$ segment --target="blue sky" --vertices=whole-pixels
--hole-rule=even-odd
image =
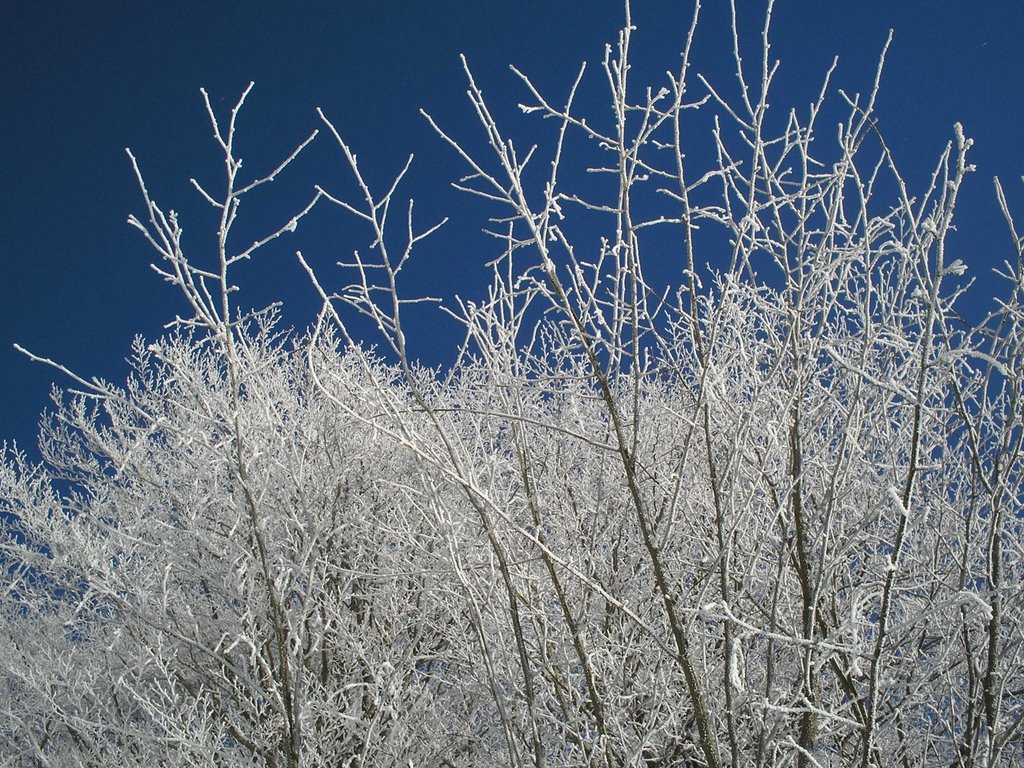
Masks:
[[[596,65],[624,18],[620,3],[611,1],[427,2],[92,2],[38,1],[5,3],[0,31],[0,146],[5,154],[0,201],[0,437],[30,447],[52,383],[67,384],[57,372],[23,358],[11,346],[15,342],[86,375],[123,380],[131,340],[138,332],[152,339],[183,304],[148,267],[152,254],[125,218],[142,210],[124,147],[133,148],[158,203],[182,211],[191,243],[199,250],[208,215],[187,183],[190,175],[215,183],[219,164],[197,90],[204,85],[219,108],[227,110],[251,79],[257,83],[240,124],[241,153],[254,171],[268,170],[317,125],[315,107],[322,107],[360,155],[361,164],[381,180],[398,169],[410,151],[417,155],[410,186],[427,220],[451,213],[454,221],[427,249],[409,279],[424,292],[472,291],[482,278],[487,244],[475,231],[483,222],[478,208],[445,188],[463,170],[417,113],[423,106],[444,124],[467,134],[473,130],[457,54],[466,53],[490,101],[510,114],[524,93],[506,66],[515,63],[552,94],[562,94],[582,59]],[[867,88],[889,28],[895,30],[878,109],[880,125],[909,179],[920,186],[959,119],[976,143],[972,158],[978,167],[962,197],[956,253],[979,275],[1010,254],[1009,240],[994,201],[991,177],[1001,175],[1024,220],[1022,121],[1024,117],[1024,4],[1013,2],[778,0],[771,52],[783,61],[775,102],[809,103],[833,55],[841,56],[837,84],[854,91]],[[655,73],[674,67],[690,4],[676,0],[634,0],[638,69]],[[295,243],[281,242],[245,278],[254,305],[282,297],[289,306],[288,321],[300,326],[313,316],[317,302],[294,259]],[[304,203],[315,179],[344,191],[341,157],[323,135],[298,166],[252,213],[278,224]],[[706,0],[695,67],[717,82],[728,82],[727,0]],[[367,239],[344,225],[312,222],[317,238],[300,242],[305,253],[325,268]],[[427,362],[440,362],[454,341],[441,322],[424,326],[420,342]],[[746,29],[759,28],[761,3],[740,3]],[[979,307],[991,297],[991,284],[982,281],[976,294]]]

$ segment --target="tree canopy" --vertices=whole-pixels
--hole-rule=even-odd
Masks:
[[[536,135],[510,136],[465,67],[480,137],[427,115],[452,157],[457,186],[487,203],[495,248],[484,298],[447,300],[437,309],[458,321],[466,339],[443,370],[420,366],[404,332],[423,298],[401,272],[440,223],[420,221],[398,178],[377,187],[325,113],[317,141],[334,141],[356,184],[348,198],[322,185],[254,239],[232,235],[250,193],[284,174],[305,143],[264,176],[246,176],[234,138],[245,94],[228,114],[205,102],[226,175],[219,190],[194,184],[220,217],[205,252],[186,249],[177,213],[158,205],[134,159],[145,212],[131,220],[189,307],[164,337],[135,343],[132,376],[121,386],[76,375],[40,433],[41,463],[8,450],[0,472],[5,588],[0,599],[0,754],[10,766],[187,765],[248,766],[998,766],[1023,760],[1022,584],[1022,244],[998,182],[997,195],[1017,250],[1007,252],[1004,295],[975,326],[962,320],[958,306],[973,299],[966,265],[947,246],[972,144],[959,125],[923,189],[911,189],[872,117],[878,77],[863,95],[832,94],[826,74],[819,98],[804,110],[768,106],[776,65],[768,55],[768,23],[758,51],[734,50],[742,88],[734,98],[690,67],[696,15],[674,70],[652,84],[631,81],[633,33],[628,21],[603,60],[604,111],[587,115],[574,103],[585,69],[567,94],[544,94],[521,74]],[[312,208],[331,207],[365,225],[368,239],[334,274],[316,270],[298,253],[323,304],[315,323],[301,333],[283,329],[276,307],[251,312],[235,297],[234,269],[298,228]]]

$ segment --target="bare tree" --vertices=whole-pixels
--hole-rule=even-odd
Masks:
[[[455,186],[493,205],[491,282],[477,299],[450,297],[440,306],[466,333],[452,366],[435,372],[418,365],[405,331],[410,305],[432,300],[407,291],[402,269],[443,221],[421,225],[400,194],[409,163],[385,189],[375,189],[327,115],[319,115],[360,190],[356,200],[334,194],[326,180],[284,226],[240,249],[230,234],[244,196],[282,173],[304,144],[267,176],[243,182],[234,138],[241,98],[224,128],[206,102],[227,175],[223,194],[196,189],[221,214],[212,266],[184,254],[177,217],[155,205],[137,169],[147,214],[132,221],[159,254],[158,271],[184,294],[191,311],[164,340],[135,346],[135,373],[124,388],[74,377],[81,391],[57,405],[39,467],[10,455],[0,476],[2,510],[17,521],[8,540],[2,700],[8,759],[17,765],[156,764],[418,766],[999,766],[1023,760],[1021,658],[1021,241],[999,185],[996,193],[1014,239],[1008,295],[977,328],[964,327],[955,307],[970,285],[948,239],[972,144],[959,126],[923,189],[911,190],[874,120],[877,74],[865,95],[831,94],[832,66],[809,109],[779,112],[768,103],[778,64],[770,57],[771,2],[755,57],[741,45],[734,6],[732,40],[739,96],[691,71],[699,3],[677,68],[661,82],[634,84],[630,64],[635,32],[631,15],[601,64],[611,110],[590,114],[576,105],[586,67],[564,95],[545,94],[516,69],[538,130],[526,141],[508,136],[463,62],[482,142],[426,117],[466,171]],[[332,205],[367,225],[372,244],[342,264],[341,289],[298,254],[324,304],[312,329],[299,337],[278,331],[275,309],[240,314],[233,302],[232,266],[295,228],[313,205]],[[370,320],[376,339],[360,339],[352,319]],[[692,136],[710,137],[710,154],[691,150]]]

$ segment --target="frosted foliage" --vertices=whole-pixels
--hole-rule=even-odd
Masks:
[[[965,327],[956,312],[970,274],[946,243],[971,144],[958,126],[931,179],[917,189],[901,176],[871,117],[877,83],[865,96],[828,98],[830,73],[810,109],[778,112],[767,103],[775,68],[767,56],[734,53],[744,86],[736,101],[689,69],[696,17],[675,72],[652,84],[629,82],[630,23],[602,61],[612,109],[580,110],[586,73],[554,102],[524,75],[527,145],[504,133],[467,67],[470,99],[486,141],[458,138],[428,117],[452,155],[458,187],[493,206],[490,282],[473,301],[448,296],[439,308],[461,325],[466,340],[443,371],[418,367],[403,328],[422,297],[406,290],[403,269],[438,225],[420,225],[396,182],[374,189],[326,114],[319,115],[360,192],[348,200],[321,186],[277,228],[237,249],[231,232],[249,192],[285,172],[305,143],[265,178],[243,177],[234,134],[244,96],[227,117],[206,105],[227,173],[223,196],[196,189],[222,215],[207,262],[185,253],[177,215],[158,206],[138,173],[145,213],[130,220],[157,252],[156,269],[183,294],[188,310],[160,340],[135,343],[132,375],[122,387],[75,375],[42,429],[40,464],[8,450],[0,472],[5,578],[0,607],[0,752],[5,766],[70,766],[535,766],[1008,766],[1024,762],[1021,585],[1022,252],[1008,254],[1005,295],[978,327]],[[283,331],[276,310],[240,312],[232,267],[299,228],[314,205],[363,221],[373,242],[330,275],[299,254],[323,307],[306,333]],[[1017,245],[1022,243],[999,185],[996,194]]]

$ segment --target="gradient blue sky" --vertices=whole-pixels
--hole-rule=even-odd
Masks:
[[[361,164],[381,179],[398,169],[409,151],[417,154],[410,191],[419,195],[426,220],[450,212],[455,218],[410,277],[427,292],[471,291],[482,275],[477,210],[445,188],[463,170],[417,114],[422,106],[455,130],[472,130],[457,54],[466,53],[492,103],[513,107],[524,93],[506,67],[516,63],[551,93],[562,94],[582,59],[596,65],[623,20],[621,3],[613,1],[409,2],[71,2],[6,0],[0,8],[0,147],[4,155],[0,204],[0,437],[30,447],[52,383],[68,384],[59,374],[14,352],[15,341],[86,376],[123,380],[131,340],[137,332],[152,338],[183,304],[148,268],[151,254],[125,217],[142,209],[124,148],[134,149],[158,203],[195,217],[184,222],[197,249],[207,220],[187,182],[191,175],[215,183],[220,166],[197,89],[204,85],[222,110],[230,106],[251,79],[257,83],[240,126],[241,153],[255,171],[268,169],[317,125],[314,107],[322,106],[360,155]],[[1024,114],[1024,4],[1013,0],[968,3],[951,0],[777,0],[772,53],[784,62],[774,102],[809,103],[833,54],[840,55],[839,86],[865,90],[889,28],[895,29],[878,109],[881,127],[911,181],[921,185],[958,119],[977,143],[972,157],[978,168],[962,198],[958,252],[977,276],[1010,254],[1009,240],[994,201],[991,178],[1001,175],[1024,220],[1022,121]],[[674,67],[691,3],[677,0],[634,0],[633,11],[641,62],[657,72]],[[290,306],[288,321],[301,325],[311,317],[317,301],[292,256],[296,243],[281,243],[247,277],[254,304],[282,296]],[[301,165],[253,212],[280,223],[307,198],[314,177],[343,189],[340,156],[323,135]],[[727,0],[706,0],[695,67],[719,82],[728,82]],[[312,224],[320,239],[302,241],[303,251],[327,266],[367,239],[336,224]],[[424,357],[439,362],[452,342],[441,322],[422,328]],[[759,27],[761,2],[741,2],[748,28]],[[983,282],[976,303],[983,306],[991,289]]]

